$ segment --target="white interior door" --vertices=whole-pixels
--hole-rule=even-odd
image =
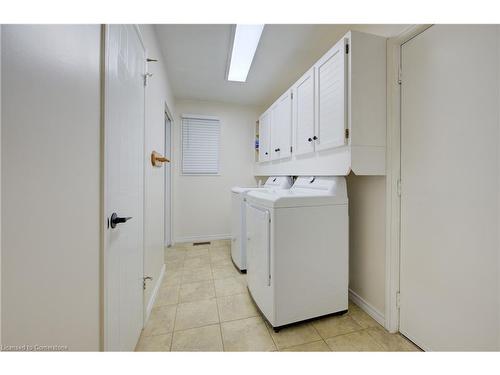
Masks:
[[[105,350],[134,350],[143,325],[143,199],[144,111],[145,97],[143,79],[145,60],[145,52],[137,30],[133,25],[109,25],[106,31],[105,110],[105,214],[110,223],[105,233]],[[114,214],[123,219],[112,219]]]
[[[496,26],[432,26],[402,46],[402,60],[401,179],[402,183],[401,210],[400,331],[425,350],[487,350],[498,349],[498,209],[498,123],[499,87],[498,32]]]
[[[163,163],[165,174],[165,246],[170,246],[172,242],[171,239],[171,209],[172,211],[171,202],[171,162]],[[171,128],[172,124],[166,113],[165,116],[165,157],[171,161]]]
[[[270,158],[270,140],[271,136],[270,127],[270,112],[266,112],[260,117],[259,122],[259,162],[268,161]]]
[[[345,130],[346,126],[346,75],[345,40],[342,39],[326,54],[315,64],[316,72],[316,111],[317,115],[316,130],[316,150],[322,150],[341,146],[346,144]]]
[[[314,109],[314,68],[311,68],[296,84],[294,88],[293,108],[295,125],[295,146],[294,153],[297,155],[314,152],[314,122],[315,118]]]

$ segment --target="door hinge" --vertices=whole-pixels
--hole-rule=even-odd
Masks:
[[[400,292],[397,292],[396,295],[396,305],[397,309],[400,309]]]
[[[349,44],[346,44],[345,47],[345,53],[348,54],[349,52]]]
[[[398,84],[401,85],[402,83],[402,70],[401,66],[399,66],[398,71]]]
[[[290,153],[293,153],[293,146],[290,146]]]
[[[401,179],[398,179],[397,182],[397,194],[400,198],[402,193],[402,188]]]
[[[143,75],[144,81],[144,86],[147,86],[148,78],[153,76],[153,74],[148,72],[147,72]]]
[[[146,290],[146,281],[148,280],[152,280],[154,279],[150,276],[146,276],[144,277],[143,278],[143,290]]]
[[[293,92],[291,92],[291,100],[293,100]]]
[[[345,138],[348,139],[349,139],[349,130],[347,127],[345,130]]]

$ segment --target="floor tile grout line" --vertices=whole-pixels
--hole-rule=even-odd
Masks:
[[[332,336],[324,338],[324,337],[320,335],[321,338],[326,341],[326,340],[343,336],[349,335],[355,333],[357,333],[368,330],[370,328],[361,328],[361,329],[353,331],[351,331],[347,332]]]
[[[332,349],[328,344],[325,339],[322,338],[323,343],[325,344],[329,351],[333,351]]]
[[[308,323],[310,324],[310,325],[320,338],[323,339],[323,338],[316,327],[314,326],[313,322]]]
[[[213,281],[214,286],[215,302],[217,311],[219,326],[219,330],[221,341],[222,346],[222,350],[223,352],[225,351],[223,335],[222,334],[222,326],[219,309],[216,292],[215,285],[215,281]],[[213,273],[213,269],[210,263],[211,275],[212,273],[212,280],[214,276]]]
[[[297,346],[304,345],[320,341],[325,341],[325,340],[319,333],[312,323],[313,322],[302,322],[297,324],[297,326],[303,327],[310,326],[317,335],[320,338],[311,341],[307,341],[300,344],[298,344],[290,346],[286,346],[282,348],[279,348],[277,343],[275,341],[276,345],[276,346],[279,351]],[[266,324],[273,340],[274,342],[274,336],[272,331],[273,329],[271,325],[270,324]],[[293,324],[291,327],[293,328]]]
[[[276,350],[280,351],[280,350],[275,340],[271,331],[272,327],[266,323],[265,319],[263,319],[264,321],[264,325],[265,325],[269,335],[270,335],[271,339],[272,340]]]
[[[176,330],[171,333],[180,333],[196,329],[204,328],[217,325],[220,325],[220,323],[215,323],[211,322],[213,323],[206,324],[199,326],[189,327],[191,328],[185,328],[180,330]]]
[[[178,304],[177,304],[174,318],[174,322],[171,335],[169,351],[171,352],[172,350],[174,334],[175,330],[175,326],[177,317]]]
[[[321,337],[319,340],[316,340],[304,343],[291,346],[284,347],[280,349],[277,349],[281,352],[291,349],[301,346],[321,342],[325,343],[330,350],[330,348],[329,347]]]
[[[225,323],[234,322],[236,321],[248,319],[257,317],[261,317],[258,313],[257,315],[247,316],[242,318],[232,319],[219,322],[221,323]]]
[[[360,328],[362,329],[358,329],[347,332],[342,333],[327,337],[325,337],[318,332],[319,336],[326,341],[327,339],[331,339],[332,338],[346,335],[351,334],[356,332],[360,332],[366,329],[364,328]]]

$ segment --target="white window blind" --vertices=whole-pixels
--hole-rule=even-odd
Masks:
[[[219,155],[220,133],[220,123],[218,119],[214,118],[195,115],[182,115],[182,170],[183,174],[219,174]]]

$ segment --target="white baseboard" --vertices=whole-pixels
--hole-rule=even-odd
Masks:
[[[173,246],[177,243],[194,242],[203,242],[215,240],[224,240],[231,239],[231,235],[229,234],[217,234],[215,235],[204,235],[198,236],[184,237],[176,238],[173,242]]]
[[[349,288],[349,299],[358,306],[382,326],[385,326],[385,319],[384,314],[383,314],[378,310]]]
[[[152,292],[146,308],[146,316],[144,320],[145,324],[148,321],[153,307],[156,301],[157,296],[165,274],[166,266],[167,265],[163,264],[157,281]]]

